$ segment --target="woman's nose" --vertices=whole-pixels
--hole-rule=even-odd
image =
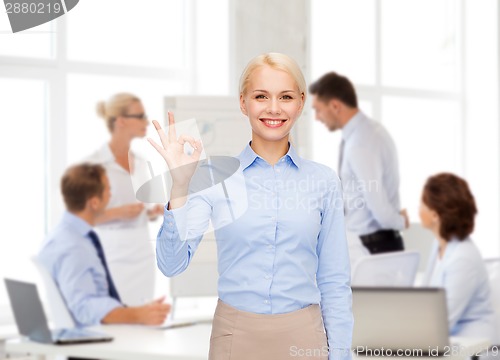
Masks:
[[[281,112],[280,105],[277,99],[273,100],[272,99],[269,105],[268,112],[272,114],[280,114]]]

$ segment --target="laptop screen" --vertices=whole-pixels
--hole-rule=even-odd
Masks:
[[[17,280],[5,279],[7,289],[14,315],[20,334],[27,336],[30,340],[45,343],[66,344],[70,344],[94,342],[107,342],[113,340],[113,337],[105,334],[79,329],[62,329],[51,331],[48,326],[48,324],[38,292],[35,284],[18,281]]]
[[[7,290],[18,329],[21,334],[28,337],[33,340],[48,343],[52,342],[52,337],[38,292],[35,284],[28,283],[9,279],[5,279]]]
[[[410,356],[422,356],[430,353],[435,354],[444,352],[449,346],[448,320],[446,298],[444,289],[432,288],[359,288],[353,287],[353,304],[354,328],[352,348],[355,352],[369,354],[375,349],[391,350],[385,355],[407,355],[409,351],[416,350]]]

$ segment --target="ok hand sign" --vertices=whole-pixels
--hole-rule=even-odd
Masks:
[[[153,140],[149,138],[147,139],[165,160],[171,173],[173,184],[173,188],[187,188],[192,177],[196,169],[202,150],[201,140],[195,140],[193,137],[183,134],[177,138],[174,116],[170,111],[167,116],[169,120],[168,137],[157,121],[152,121],[160,138],[162,147]],[[187,142],[195,149],[191,155],[186,154],[184,150],[184,144]]]

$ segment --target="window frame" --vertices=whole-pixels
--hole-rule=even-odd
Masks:
[[[159,80],[173,80],[185,82],[189,92],[194,94],[198,90],[195,76],[196,58],[196,40],[194,26],[196,19],[196,0],[187,0],[183,2],[184,30],[185,41],[183,50],[186,61],[182,68],[157,68],[146,66],[135,66],[116,64],[77,61],[69,60],[67,56],[67,17],[63,16],[53,20],[52,27],[56,33],[52,45],[54,55],[53,59],[33,58],[17,56],[0,55],[0,78],[46,80],[48,97],[44,138],[45,138],[44,190],[45,208],[44,231],[46,235],[57,223],[64,209],[63,205],[58,196],[60,189],[60,178],[68,164],[66,159],[67,137],[60,134],[67,134],[67,78],[68,74],[111,75]],[[14,320],[11,314],[9,304],[0,304],[0,325],[13,325]]]
[[[477,186],[477,177],[474,173],[473,164],[469,158],[477,139],[468,135],[467,130],[474,121],[468,118],[470,110],[470,100],[468,96],[468,89],[467,78],[472,69],[467,62],[467,37],[470,36],[468,26],[467,7],[472,5],[470,0],[459,0],[457,25],[458,33],[457,56],[458,66],[457,91],[442,91],[386,86],[382,84],[382,0],[375,0],[375,6],[375,81],[373,85],[359,84],[354,83],[359,99],[371,102],[373,107],[373,118],[379,120],[383,123],[382,110],[382,99],[386,96],[404,97],[419,100],[447,100],[457,102],[460,109],[461,138],[459,139],[461,146],[459,155],[460,159],[460,175],[470,178],[471,187]],[[493,224],[489,223],[488,226],[496,243],[496,253],[482,251],[485,257],[500,257],[500,227],[498,223]],[[500,112],[500,61],[496,61],[497,68],[490,71],[497,71],[496,87],[499,99],[495,107],[497,122]],[[492,208],[496,210],[496,214],[500,216],[500,180],[495,188],[496,194]],[[312,66],[313,49],[309,49],[308,68],[310,73],[314,73]],[[500,166],[498,164],[493,176],[497,179],[500,179]],[[496,22],[496,29],[497,44],[500,37],[500,24]],[[496,3],[496,16],[500,18],[500,5]],[[312,33],[312,27],[309,27],[308,42],[311,43]],[[311,16],[310,23],[315,22],[312,18],[312,4],[308,3]],[[497,60],[500,60],[500,46],[497,46]],[[497,143],[500,139],[500,126],[496,135]],[[483,226],[481,234],[488,235]],[[483,243],[489,239],[481,238],[479,243]],[[493,160],[500,158],[499,154],[495,154]],[[420,222],[419,219],[410,219],[414,222]],[[311,142],[309,151],[313,154]],[[312,125],[309,129],[312,133]]]

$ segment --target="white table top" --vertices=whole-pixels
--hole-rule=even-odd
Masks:
[[[3,325],[1,326],[0,327],[0,342],[2,342],[9,339],[17,337],[18,331],[16,326],[14,325]]]
[[[58,345],[42,344],[23,339],[10,340],[6,342],[6,351],[13,353],[30,353],[40,355],[59,355],[75,357],[103,358],[111,360],[202,360],[206,360],[208,355],[211,324],[200,324],[191,326],[165,330],[129,325],[109,325],[90,328],[92,330],[106,333],[114,337],[113,342],[103,343],[94,343],[75,345]]]
[[[37,343],[24,339],[15,339],[6,341],[6,351],[13,353],[29,353],[37,355],[58,355],[78,357],[103,358],[113,360],[206,360],[208,356],[211,324],[199,324],[191,326],[164,330],[139,326],[125,325],[108,325],[90,328],[92,330],[106,333],[113,336],[114,340],[108,343],[95,343],[76,345],[50,345]],[[465,359],[487,348],[489,344],[487,340],[467,338],[451,338],[451,346],[449,354],[443,358],[447,360],[454,360]],[[433,360],[440,359],[436,356],[430,357],[419,356],[417,360]],[[354,359],[367,359],[367,356],[353,356]],[[374,358],[379,356],[369,356]]]

